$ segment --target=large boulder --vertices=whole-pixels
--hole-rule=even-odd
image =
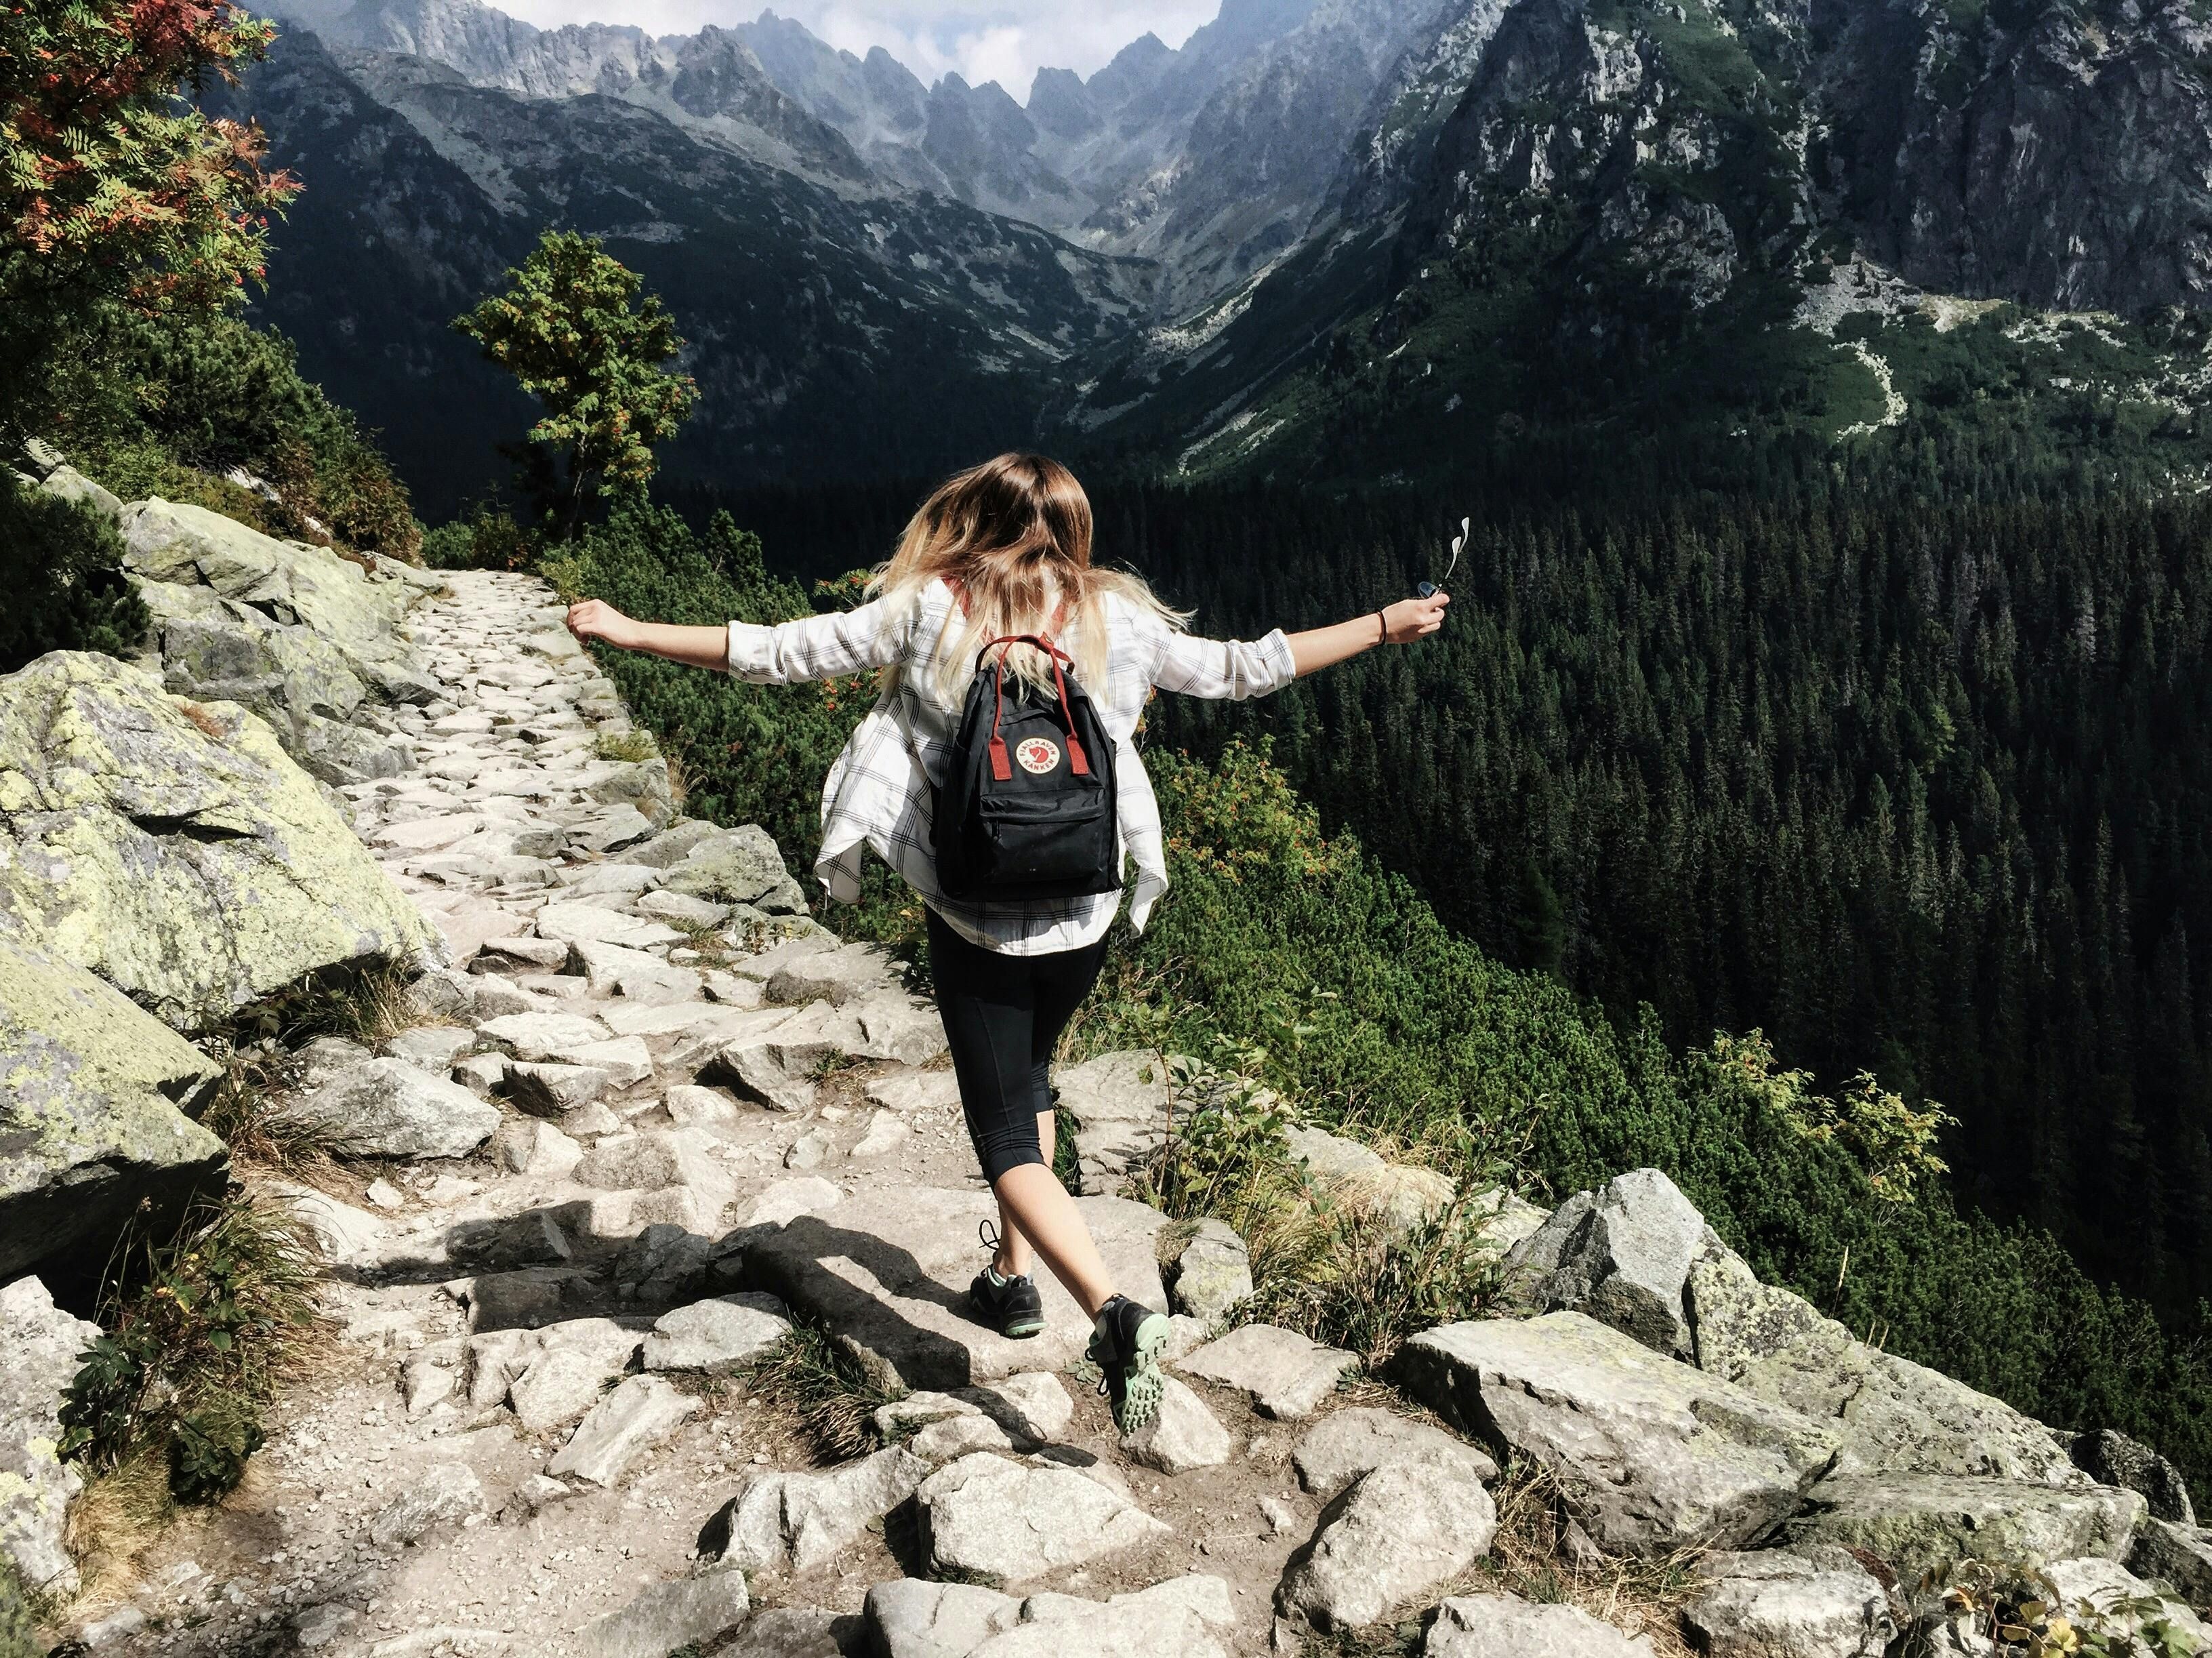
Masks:
[[[211,509],[155,497],[126,505],[121,514],[125,569],[151,582],[204,586],[225,600],[249,607],[277,625],[302,628],[335,646],[357,676],[389,701],[427,702],[435,692],[397,629],[416,591],[410,583],[374,582],[362,568],[326,550],[274,539]]]
[[[148,673],[94,653],[54,652],[0,681],[0,910],[22,941],[94,972],[180,1030],[203,1027],[307,974],[334,967],[434,957],[439,937],[259,719],[230,704],[198,704],[168,695]]]
[[[1565,1201],[1538,1229],[1510,1250],[1504,1269],[1510,1292],[1538,1311],[1577,1310],[1623,1332],[1658,1353],[1687,1356],[1692,1344],[1684,1308],[1684,1280],[1709,1234],[1702,1216],[1667,1176],[1655,1168],[1625,1173],[1598,1191],[1580,1192]]]
[[[2139,1576],[2166,1582],[2191,1603],[2200,1608],[2212,1608],[2212,1533],[2198,1526],[2166,1521],[2154,1517],[2146,1520],[2138,1533],[2126,1564]]]
[[[1739,1258],[1714,1240],[1686,1273],[1686,1302],[1693,1326],[1696,1362],[1753,1394],[1835,1424],[1841,1435],[1838,1472],[1850,1474],[1942,1474],[2030,1481],[2060,1487],[2092,1484],[2051,1431],[2006,1404],[1929,1368],[1873,1348],[1789,1291],[1761,1283]]]
[[[109,1245],[143,1201],[170,1212],[222,1181],[228,1156],[223,1144],[179,1107],[198,1107],[219,1076],[205,1057],[116,990],[85,970],[0,935],[0,1279],[65,1253],[80,1277],[106,1259]]]
[[[1835,1545],[1874,1555],[1887,1564],[1900,1582],[1937,1581],[1955,1563],[1969,1557],[2023,1565],[2091,1556],[2124,1561],[2145,1509],[2142,1496],[2123,1488],[2092,1485],[2057,1487],[2033,1482],[1921,1474],[1883,1477],[1844,1476],[1824,1481],[1809,1492],[1807,1512],[1790,1523],[1787,1533],[1793,1547]]]
[[[2196,1525],[2194,1505],[2185,1478],[2168,1459],[2117,1430],[2106,1429],[2074,1436],[2069,1448],[2072,1462],[2100,1484],[2125,1486],[2144,1495],[2150,1518],[2185,1526]]]
[[[32,1588],[65,1596],[75,1592],[78,1575],[62,1539],[67,1506],[82,1487],[76,1470],[58,1461],[59,1411],[64,1391],[78,1373],[83,1351],[101,1334],[100,1327],[56,1308],[40,1279],[26,1277],[0,1288],[0,1348],[8,1356],[0,1368],[0,1551],[11,1558],[24,1583]]]
[[[2008,1405],[1929,1368],[1871,1347],[1789,1290],[1764,1283],[1707,1226],[1698,1211],[1661,1171],[1644,1167],[1568,1199],[1506,1256],[1506,1294],[1535,1311],[1575,1310],[1621,1331],[1656,1352],[1684,1360],[1753,1394],[1840,1428],[1839,1472],[1958,1474],[2075,1484],[2088,1483],[2057,1436]]]
[[[1687,1546],[1741,1547],[1763,1539],[1796,1511],[1804,1493],[1832,1464],[1838,1442],[1833,1428],[1652,1352],[1633,1339],[1579,1313],[1560,1312],[1523,1322],[1508,1320],[1462,1322],[1425,1332],[1407,1344],[1400,1358],[1404,1386],[1454,1426],[1532,1457],[1557,1478],[1567,1504],[1600,1546],[1616,1552],[1663,1555]]]

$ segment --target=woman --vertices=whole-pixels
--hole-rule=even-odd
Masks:
[[[1133,575],[1092,566],[1092,515],[1085,492],[1067,469],[1043,457],[1009,454],[952,478],[923,503],[860,608],[769,626],[687,627],[635,622],[597,600],[574,605],[567,620],[576,637],[731,672],[750,682],[787,684],[881,669],[884,692],[832,769],[825,786],[818,877],[840,901],[856,898],[863,849],[872,849],[913,886],[926,905],[930,965],[971,1138],[1001,1213],[993,1259],[970,1289],[976,1314],[1007,1337],[1035,1336],[1045,1322],[1031,1268],[1039,1255],[1095,1322],[1090,1356],[1100,1366],[1118,1429],[1133,1433],[1155,1414],[1162,1389],[1157,1355],[1169,1331],[1168,1319],[1117,1294],[1075,1204],[1051,1173],[1053,1124],[1047,1067],[1060,1033],[1097,978],[1119,893],[1047,900],[960,902],[939,890],[933,848],[932,797],[981,646],[1005,635],[1043,634],[1066,650],[1114,742],[1122,853],[1136,868],[1129,918],[1139,930],[1167,882],[1157,806],[1132,737],[1152,688],[1216,698],[1258,697],[1382,643],[1407,643],[1440,628],[1448,596],[1407,600],[1334,626],[1243,643],[1200,640]],[[1025,674],[1050,674],[1041,654],[1022,646],[1008,666]]]

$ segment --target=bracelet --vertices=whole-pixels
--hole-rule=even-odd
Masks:
[[[1379,610],[1376,613],[1378,623],[1378,644],[1387,644],[1389,641],[1388,625],[1384,611]]]

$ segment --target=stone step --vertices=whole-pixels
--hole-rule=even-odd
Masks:
[[[1040,1276],[1046,1329],[1033,1339],[1010,1341],[975,1320],[968,1306],[969,1284],[986,1262],[976,1236],[983,1221],[996,1224],[998,1206],[988,1192],[891,1186],[869,1189],[818,1213],[803,1216],[745,1247],[743,1267],[749,1283],[781,1296],[802,1315],[820,1323],[875,1374],[899,1387],[948,1391],[1029,1370],[1060,1370],[1080,1357],[1092,1334],[1091,1320],[1054,1278]],[[1124,1294],[1153,1307],[1164,1305],[1154,1243],[1166,1220],[1158,1210],[1121,1198],[1085,1198],[1075,1200],[1111,1274]]]

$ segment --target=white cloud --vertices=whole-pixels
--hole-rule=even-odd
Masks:
[[[799,21],[832,46],[861,55],[880,45],[927,82],[953,72],[975,85],[995,79],[1018,100],[1025,101],[1035,73],[1041,67],[1068,68],[1087,76],[1109,62],[1122,47],[1149,31],[1175,47],[1218,10],[1218,0],[778,0],[773,9]],[[491,0],[505,11],[544,27],[586,21],[631,24],[656,34],[690,33],[708,23],[729,26],[757,16],[758,0]]]

